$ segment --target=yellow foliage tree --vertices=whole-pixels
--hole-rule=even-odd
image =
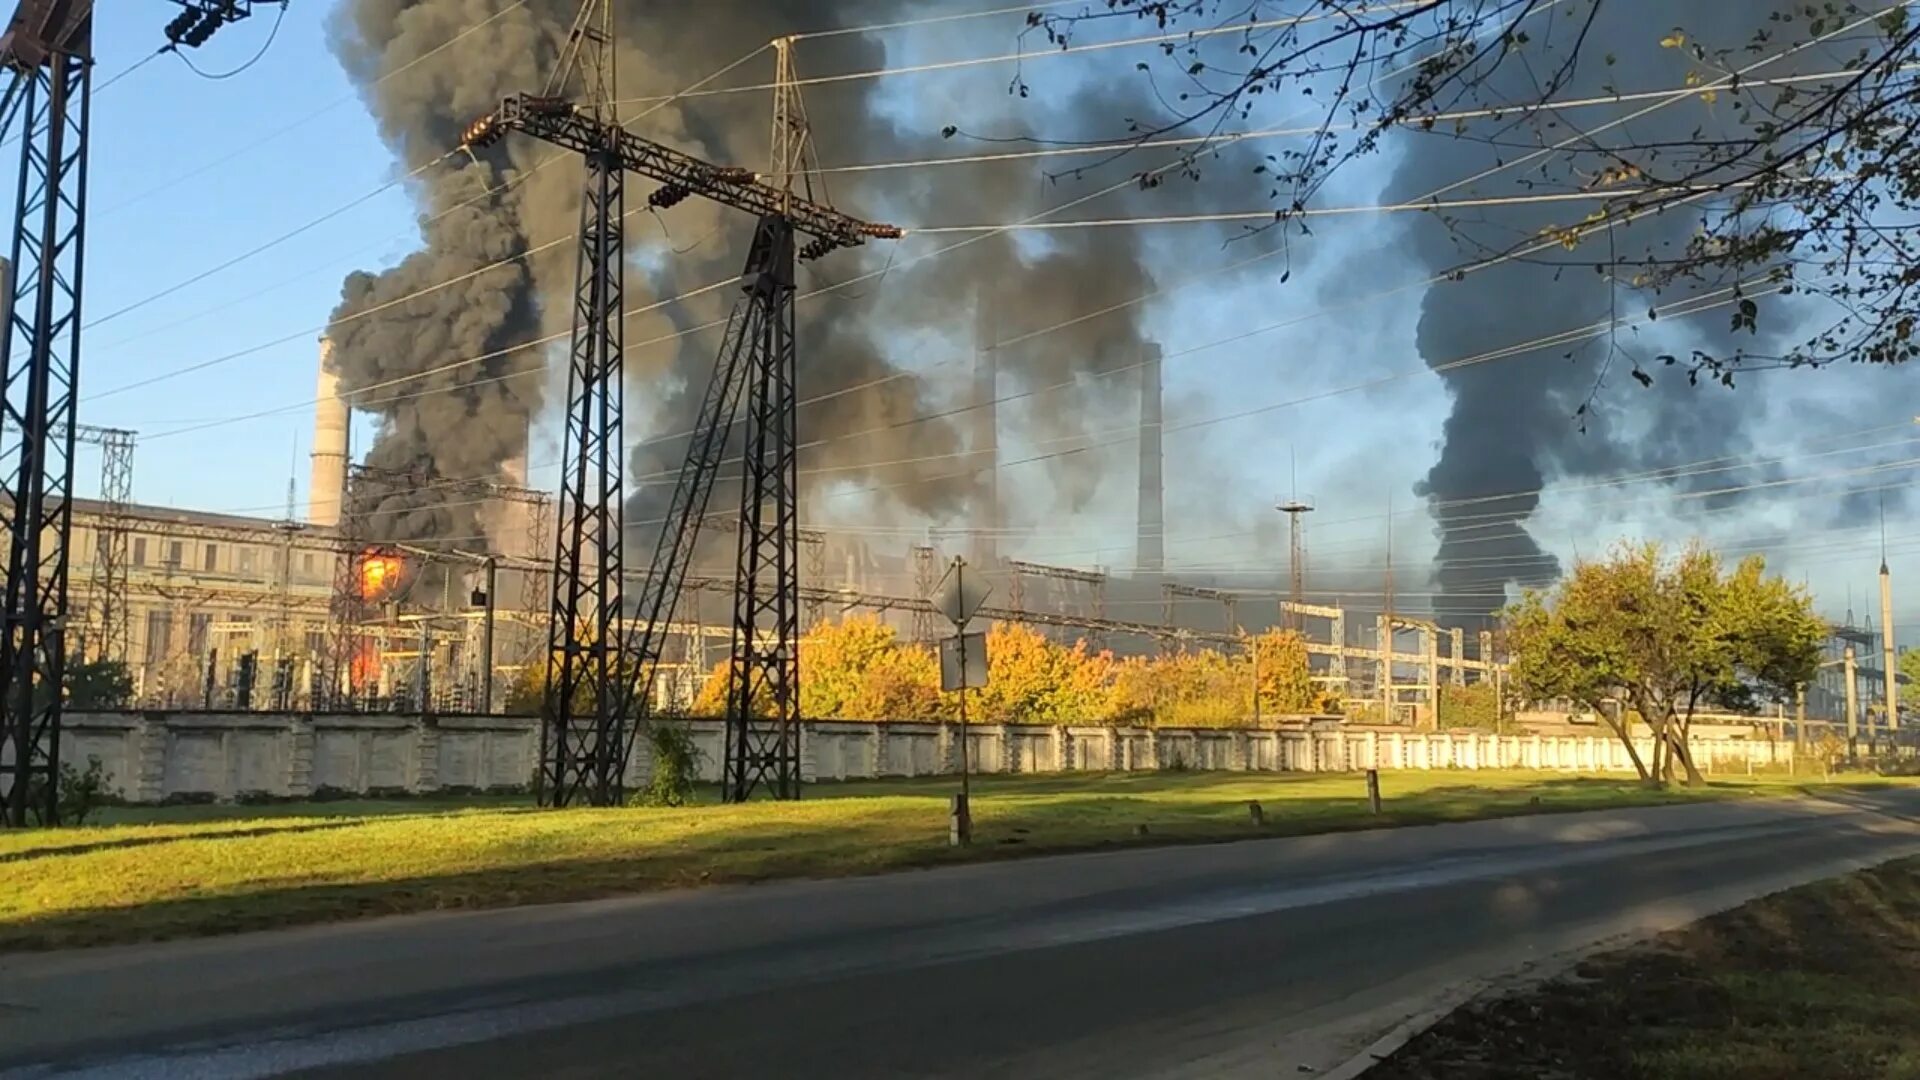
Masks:
[[[986,637],[989,671],[987,685],[978,693],[979,717],[986,722],[1053,724],[1095,722],[1103,719],[1108,708],[1113,660],[1109,653],[1090,654],[1083,641],[1070,648],[1059,645],[1032,628],[1011,622],[993,625]]]
[[[987,631],[988,683],[969,700],[970,717],[985,723],[1061,724],[1155,724],[1171,726],[1231,727],[1250,723],[1255,680],[1251,653],[1197,649],[1162,657],[1117,659],[1110,652],[1090,650],[1083,641],[1067,647],[1022,624],[1000,623]],[[933,649],[899,641],[895,630],[876,617],[857,617],[814,627],[801,641],[801,711],[806,717],[890,721],[951,719],[957,712],[958,695],[940,692],[938,661]],[[1255,637],[1262,711],[1270,715],[1324,710],[1327,703],[1309,678],[1304,641],[1295,633],[1275,631]],[[695,715],[723,716],[727,702],[729,667],[718,664],[693,705]]]
[[[1260,708],[1264,715],[1326,712],[1331,704],[1329,696],[1316,687],[1311,678],[1305,639],[1299,633],[1289,630],[1272,630],[1252,638],[1252,651],[1249,663],[1256,668]]]
[[[819,624],[805,634],[800,643],[801,709],[804,716],[873,719],[889,719],[893,717],[865,716],[851,706],[860,698],[870,670],[900,650],[894,630],[876,617],[866,616]]]

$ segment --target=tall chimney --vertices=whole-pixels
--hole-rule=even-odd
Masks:
[[[307,520],[312,525],[330,527],[338,525],[341,514],[348,459],[348,438],[350,411],[347,401],[339,394],[339,377],[331,368],[332,343],[324,336],[320,341],[316,412],[311,454],[311,471],[307,512]]]
[[[993,567],[997,561],[997,534],[1002,525],[998,486],[997,423],[997,363],[998,329],[993,301],[985,288],[976,292],[976,357],[974,371],[974,408],[971,447],[976,469],[980,471],[983,508],[976,516],[975,557],[983,569]]]
[[[1150,344],[1141,367],[1140,407],[1136,573],[1142,575],[1158,575],[1164,572],[1164,537],[1162,451],[1162,369],[1161,352],[1158,344]]]
[[[1898,711],[1897,671],[1892,599],[1889,568],[1883,555],[1879,573],[1884,684],[1885,689],[1886,722],[1888,731],[1897,731],[1899,727]]]

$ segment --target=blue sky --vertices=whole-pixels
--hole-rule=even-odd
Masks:
[[[405,191],[396,187],[321,226],[159,300],[114,314],[372,191],[391,178],[392,166],[363,108],[326,46],[327,4],[294,3],[265,58],[230,80],[202,79],[173,55],[160,56],[95,96],[86,308],[90,328],[84,333],[82,416],[87,422],[132,428],[143,433],[136,459],[136,491],[144,502],[225,509],[280,504],[292,461],[304,486],[310,411],[168,438],[162,433],[180,423],[307,401],[312,398],[316,346],[311,333],[192,374],[124,393],[111,391],[142,378],[262,345],[326,322],[345,270],[394,259],[411,247],[413,213]],[[103,81],[135,64],[163,40],[164,4],[114,4],[98,14],[99,79]],[[255,54],[272,25],[270,13],[225,29],[193,56],[203,72],[227,72]]]
[[[87,293],[82,420],[138,430],[136,496],[147,503],[270,513],[281,504],[290,470],[305,492],[316,346],[312,329],[327,321],[345,271],[388,264],[412,249],[414,209],[398,185],[266,251],[152,302],[148,298],[371,193],[394,178],[394,163],[326,45],[330,3],[292,3],[268,53],[230,80],[202,79],[173,55],[157,57],[95,96]],[[1410,488],[1430,463],[1448,403],[1412,348],[1412,303],[1324,317],[1234,344],[1169,357],[1166,366],[1168,424],[1348,386],[1384,373],[1416,373],[1363,391],[1167,436],[1169,559],[1220,569],[1282,566],[1283,537],[1271,505],[1296,458],[1301,490],[1318,496],[1317,565],[1345,563],[1371,574],[1390,489],[1402,511],[1414,509]],[[1313,272],[1281,291],[1267,275],[1241,275],[1152,306],[1148,322],[1171,355],[1320,307],[1357,274],[1375,288],[1395,284],[1396,223],[1354,219],[1318,230]],[[1749,389],[1766,452],[1785,452],[1914,410],[1913,375],[1848,370],[1774,380]],[[1727,543],[1815,518],[1805,502],[1788,502],[1726,522],[1677,519],[1664,506],[1620,506],[1575,494],[1546,500],[1542,541],[1562,556],[1596,551],[1615,535],[1685,535],[1699,528]],[[1061,528],[1034,489],[1016,500],[1016,520],[1051,523],[1027,555],[1080,564],[1126,565],[1130,559],[1134,445],[1104,449],[1109,474],[1083,516]],[[145,58],[161,40],[166,4],[104,5],[98,17],[99,78],[108,79]],[[1848,583],[1872,584],[1872,537],[1854,533],[1843,551],[1782,552],[1781,567],[1811,577],[1836,615]],[[971,92],[1005,98],[1006,72],[986,69],[900,87],[900,116],[916,116],[913,104]],[[226,72],[254,56],[272,26],[270,13],[224,31],[193,57],[203,71]],[[933,55],[975,55],[1011,44],[1012,27],[889,46],[891,63]],[[1396,522],[1396,562],[1418,568],[1432,548],[1425,521],[1411,516]],[[1376,195],[1385,165],[1367,163],[1327,197],[1330,203],[1361,203]],[[193,373],[116,394],[115,388],[244,350],[254,351]],[[168,436],[199,421],[286,407],[283,415]],[[1193,272],[1245,257],[1245,249],[1181,254]],[[1895,572],[1920,572],[1919,551],[1899,548]],[[918,271],[898,273],[889,288],[932,287]],[[1797,473],[1849,467],[1849,458],[1790,466]],[[1010,431],[1001,437],[1007,455],[1030,450]],[[1901,543],[1911,520],[1897,505],[1893,531]],[[81,491],[92,490],[94,460],[81,461]],[[1089,76],[1063,67],[1063,82]]]

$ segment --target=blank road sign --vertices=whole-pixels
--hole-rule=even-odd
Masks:
[[[988,680],[987,652],[984,633],[972,633],[941,640],[939,649],[942,691],[952,691],[968,688],[983,688]],[[962,665],[962,651],[966,654]]]
[[[947,618],[958,628],[963,628],[984,603],[991,591],[991,586],[980,573],[968,573],[964,563],[956,560],[930,598],[933,607]]]

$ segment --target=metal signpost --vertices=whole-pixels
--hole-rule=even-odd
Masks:
[[[967,575],[965,558],[956,556],[930,600],[933,606],[955,626],[956,636],[941,643],[940,654],[943,691],[959,691],[960,760],[961,789],[952,804],[950,842],[954,847],[969,844],[971,840],[970,792],[970,759],[966,708],[967,688],[985,686],[987,675],[987,659],[984,634],[964,632],[966,625],[991,593],[991,586],[979,578]]]

